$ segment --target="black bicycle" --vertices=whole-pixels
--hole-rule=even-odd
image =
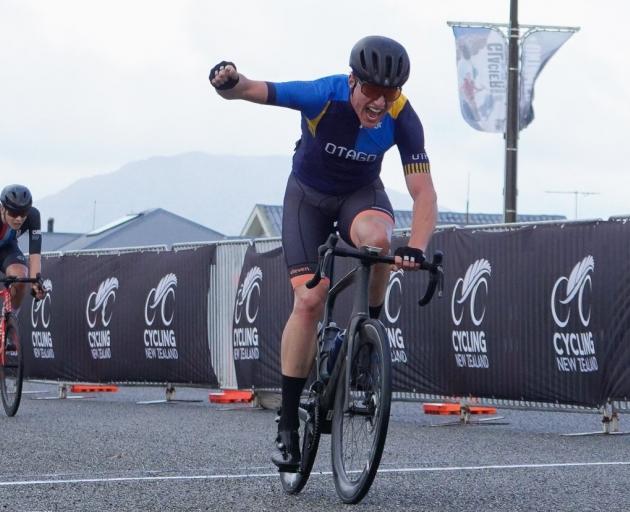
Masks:
[[[336,490],[343,503],[358,503],[367,493],[374,479],[379,466],[387,435],[391,400],[391,360],[389,343],[384,326],[379,320],[371,319],[368,313],[368,289],[371,267],[377,263],[394,263],[394,256],[379,256],[380,248],[364,247],[358,249],[337,248],[338,237],[333,233],[319,249],[319,263],[314,277],[305,285],[309,288],[315,287],[324,276],[331,280],[322,323],[318,335],[318,347],[316,359],[316,376],[299,408],[302,459],[298,472],[280,472],[283,489],[290,494],[298,494],[308,481],[316,456],[321,434],[332,434],[332,465]],[[436,252],[431,262],[422,262],[421,269],[429,272],[429,285],[418,305],[424,306],[429,302],[437,289],[441,297],[443,285],[442,252]],[[344,336],[333,321],[332,313],[337,295],[355,283],[352,313]],[[333,282],[333,256],[356,258],[360,263],[337,282]],[[330,351],[332,337],[337,338],[338,354],[332,364]]]
[[[19,335],[17,319],[13,312],[10,289],[15,283],[43,283],[39,274],[34,278],[20,278],[11,276],[0,279],[0,283],[5,286],[0,291],[0,299],[2,303],[0,314],[0,397],[7,416],[14,416],[19,408],[22,393],[23,375],[23,362],[22,347]]]

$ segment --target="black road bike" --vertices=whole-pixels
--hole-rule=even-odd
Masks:
[[[301,450],[301,463],[297,472],[279,472],[284,491],[290,494],[298,494],[308,481],[316,456],[321,434],[332,434],[331,444],[333,473],[336,491],[344,503],[358,503],[367,493],[376,475],[384,448],[389,422],[392,387],[390,346],[385,329],[380,320],[370,319],[368,312],[368,290],[371,267],[378,263],[394,264],[394,257],[379,255],[380,249],[367,246],[357,249],[337,248],[338,236],[331,234],[326,243],[319,247],[319,263],[314,277],[305,285],[309,288],[315,287],[324,276],[331,279],[322,323],[319,329],[315,379],[299,406]],[[331,345],[327,337],[337,329],[332,319],[332,313],[337,295],[355,283],[351,318],[330,374],[323,366],[328,363],[324,347]],[[437,288],[440,297],[443,287],[442,252],[436,252],[431,262],[423,262],[421,268],[429,272],[429,283],[419,305],[427,305]],[[333,282],[333,256],[354,258],[360,263],[337,282]]]

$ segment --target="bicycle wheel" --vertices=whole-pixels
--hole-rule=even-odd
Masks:
[[[391,358],[387,336],[383,326],[378,320],[368,319],[360,326],[354,340],[354,354],[352,358],[351,369],[349,411],[344,411],[346,366],[341,373],[336,391],[332,424],[332,461],[335,486],[339,497],[346,503],[358,503],[367,493],[375,477],[383,451],[388,429],[391,399]]]
[[[301,461],[299,471],[294,473],[281,472],[280,477],[283,489],[287,494],[297,494],[303,489],[307,482],[311,472],[316,456],[320,438],[320,411],[318,397],[310,397],[307,401],[301,403],[299,408],[300,426],[301,452]]]
[[[3,364],[0,367],[0,394],[4,409],[8,416],[14,416],[18,410],[21,398],[23,374],[23,360],[16,318],[12,315],[7,315],[5,325],[5,347]],[[13,346],[12,350],[5,350],[9,342]]]

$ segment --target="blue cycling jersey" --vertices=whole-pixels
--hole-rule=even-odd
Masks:
[[[363,128],[350,102],[350,89],[347,75],[335,75],[310,81],[276,83],[268,82],[268,104],[282,106],[298,110],[302,113],[301,129],[302,135],[293,159],[293,173],[305,184],[323,193],[336,195],[347,194],[374,181],[380,173],[384,153],[394,145],[398,146],[405,174],[430,172],[429,161],[424,148],[424,136],[422,124],[407,98],[403,94],[395,102],[379,124],[373,128]]]
[[[24,222],[18,231],[14,230],[7,224],[0,221],[0,249],[6,246],[16,243],[18,237],[27,231],[29,232],[29,254],[40,254],[42,242],[41,237],[41,227],[40,212],[33,206],[29,212]]]

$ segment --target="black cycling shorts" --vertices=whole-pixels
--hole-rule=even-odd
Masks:
[[[337,232],[343,240],[352,246],[350,235],[350,229],[353,221],[358,214],[367,210],[376,210],[388,215],[394,220],[393,210],[380,178],[350,194],[337,196],[324,194],[304,184],[291,174],[288,181],[284,198],[282,228],[282,242],[290,279],[315,272],[318,258],[317,249],[327,238],[330,233]]]
[[[27,266],[27,261],[25,256],[19,248],[17,242],[14,240],[9,243],[1,247],[0,248],[0,271],[5,273],[8,266],[17,263],[22,265]]]

